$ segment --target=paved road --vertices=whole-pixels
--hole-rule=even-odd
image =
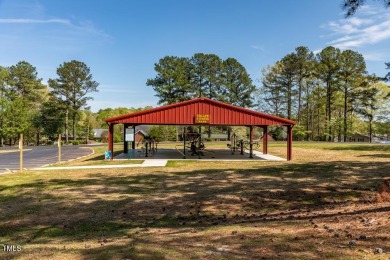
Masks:
[[[29,147],[24,147],[23,160],[23,168],[29,169],[43,166],[43,165],[55,163],[58,161],[58,146],[40,146],[36,147],[32,146],[27,146]],[[20,153],[17,147],[5,147],[0,149],[0,173],[7,172],[7,169],[14,171],[19,169],[19,163]],[[63,146],[61,151],[61,160],[66,161],[90,154],[92,152],[91,148],[80,146]]]

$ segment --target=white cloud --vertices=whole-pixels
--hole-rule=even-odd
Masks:
[[[256,45],[251,45],[250,47],[254,49],[263,51],[264,52],[265,51],[263,47]]]
[[[382,8],[370,6],[364,6],[354,17],[346,19],[345,18],[335,21],[331,21],[321,27],[330,31],[331,33],[326,36],[329,38],[334,38],[326,43],[328,44],[341,49],[360,48],[379,43],[390,39],[390,15],[388,12],[384,12]]]
[[[0,19],[0,24],[13,24],[18,25],[28,24],[32,25],[47,24],[55,24],[65,26],[69,28],[75,32],[83,33],[83,34],[87,33],[88,34],[100,36],[110,38],[110,36],[101,30],[97,29],[92,22],[88,21],[83,21],[78,24],[75,23],[67,19],[38,19],[16,18]]]
[[[372,52],[363,54],[365,60],[370,61],[378,61],[380,62],[384,60],[388,60],[389,56],[389,54],[385,52],[378,51],[376,52]]]

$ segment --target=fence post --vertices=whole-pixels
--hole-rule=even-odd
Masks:
[[[22,174],[23,170],[23,133],[21,133],[20,136],[19,142],[20,158],[20,171]]]
[[[62,141],[61,134],[59,134],[58,139],[58,161],[60,164],[61,160],[61,147],[62,143],[61,143]]]

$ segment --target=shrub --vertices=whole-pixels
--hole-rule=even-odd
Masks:
[[[73,140],[72,143],[74,145],[79,145],[79,141],[77,140]]]

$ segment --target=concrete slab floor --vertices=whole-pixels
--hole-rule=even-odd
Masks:
[[[207,149],[204,150],[200,160],[225,161],[265,161],[263,160],[272,161],[286,161],[286,159],[268,154],[264,154],[258,151],[253,150],[253,158],[249,158],[249,150],[240,155],[240,151],[235,151],[232,155],[232,151],[229,149]],[[177,160],[183,160],[184,158],[183,150],[169,149],[159,149],[155,152],[148,152],[148,157],[145,157],[146,154],[144,150],[138,149],[133,150],[129,149],[128,155],[123,153],[114,157],[115,160],[132,159],[154,159]],[[186,159],[194,160],[198,160],[200,157],[196,154],[191,156],[191,151],[186,151]]]

